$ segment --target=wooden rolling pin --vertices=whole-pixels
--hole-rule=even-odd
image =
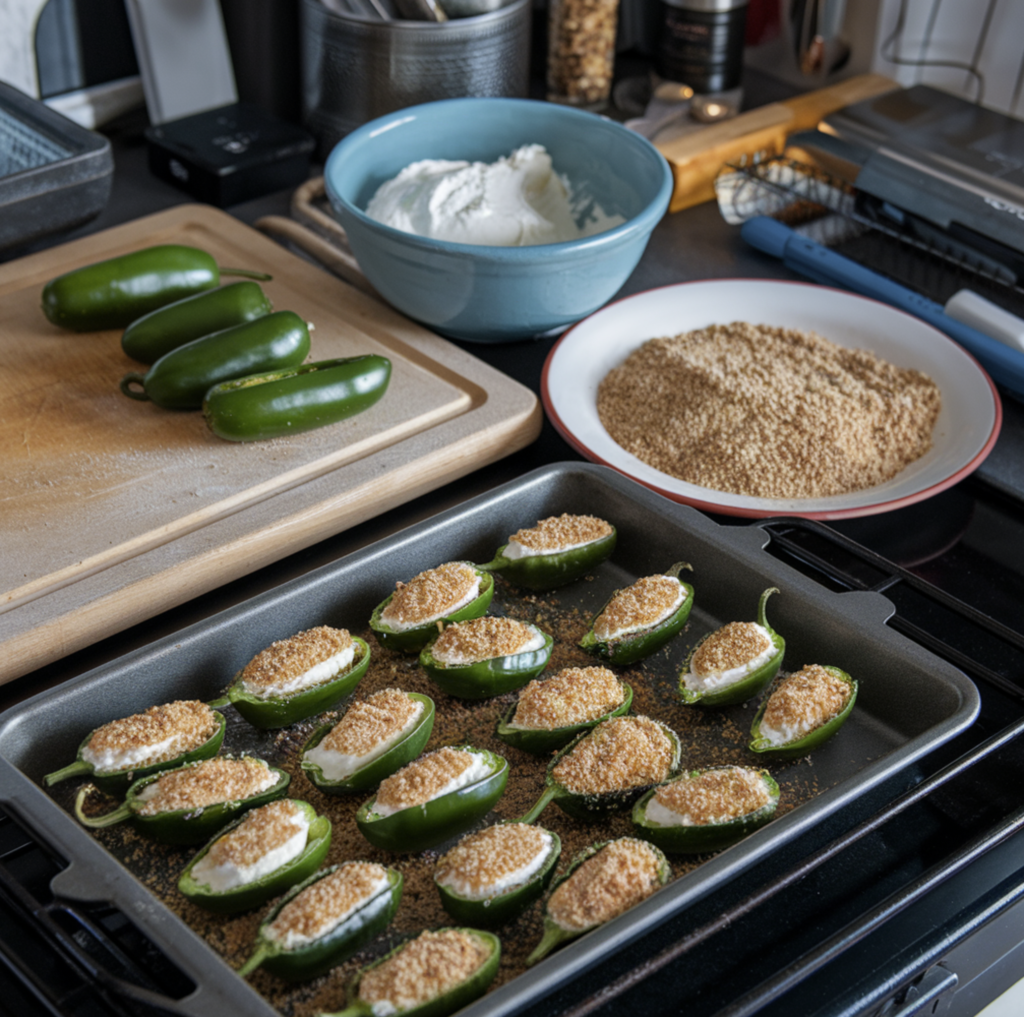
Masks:
[[[812,129],[827,115],[849,105],[875,97],[900,87],[892,79],[876,74],[863,74],[827,87],[742,113],[737,116],[656,145],[671,165],[674,176],[674,192],[668,209],[674,212],[715,198],[713,181],[723,166],[744,156],[780,154],[789,135],[798,131]]]

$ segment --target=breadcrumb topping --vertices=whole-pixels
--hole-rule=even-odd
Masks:
[[[525,651],[536,639],[538,631],[535,627],[508,617],[491,617],[487,616],[463,622],[452,623],[445,627],[432,646],[431,653],[436,660],[449,666],[466,664],[513,655]]]
[[[369,696],[366,700],[352,704],[341,719],[319,743],[324,749],[354,757],[363,757],[403,729],[416,716],[422,712],[423,705],[398,689],[388,688]]]
[[[820,665],[807,665],[781,682],[769,698],[760,726],[762,734],[777,732],[785,735],[786,741],[799,737],[822,725],[842,711],[852,693],[851,685]]]
[[[566,881],[562,882],[551,895],[547,907],[548,916],[566,931],[583,931],[608,921],[650,896],[660,884],[659,873],[660,859],[651,846],[636,838],[621,838],[610,842],[579,866]]]
[[[453,781],[461,776],[473,766],[476,757],[473,753],[446,746],[425,755],[394,773],[381,783],[376,796],[376,804],[395,811],[426,803],[441,793]]]
[[[641,577],[628,587],[618,591],[594,622],[593,629],[595,637],[601,642],[625,633],[652,627],[665,619],[675,612],[687,596],[687,591],[675,578],[662,575]]]
[[[276,783],[277,777],[263,761],[253,757],[237,758],[217,757],[164,774],[145,786],[136,798],[144,803],[137,813],[146,816],[173,811],[190,811],[225,802],[242,801],[265,791]]]
[[[287,639],[276,641],[253,658],[242,671],[240,678],[247,690],[257,694],[289,685],[315,667],[354,647],[354,642],[348,630],[319,626],[299,633]],[[329,670],[320,681],[329,680],[335,676],[335,672]]]
[[[355,861],[343,863],[333,872],[313,882],[287,903],[264,931],[267,937],[286,944],[298,945],[323,936],[356,910],[382,891],[388,881],[387,870],[380,864]]]
[[[553,553],[597,541],[610,535],[613,531],[612,526],[604,520],[591,515],[574,515],[565,513],[540,520],[534,527],[519,530],[508,538],[508,543],[514,543],[535,554]]]
[[[662,782],[669,776],[675,761],[675,746],[663,725],[645,716],[615,717],[602,722],[565,754],[552,770],[552,777],[565,789],[578,794],[600,794],[621,791]]]
[[[755,622],[731,622],[709,635],[698,647],[693,656],[691,663],[692,672],[699,675],[708,675],[735,668],[741,667],[767,650],[773,645],[770,637],[761,625]]]
[[[685,825],[704,825],[727,822],[752,813],[770,803],[771,795],[759,771],[745,767],[733,766],[707,770],[692,776],[688,775],[659,787],[652,800],[681,818]]]
[[[536,871],[547,854],[551,843],[551,836],[537,827],[521,823],[507,823],[492,826],[464,838],[438,861],[435,871],[435,881],[444,884],[449,884],[464,896],[478,898],[486,897],[499,885],[504,889],[510,889],[519,883],[514,877],[527,870]]]
[[[381,1003],[394,1010],[379,1009],[381,1013],[400,1012],[424,1004],[441,996],[472,977],[492,954],[488,945],[478,937],[458,929],[446,929],[435,932],[425,931],[378,965],[367,970],[359,980],[358,997],[376,1010]]]
[[[145,766],[171,759],[197,748],[210,739],[218,728],[217,714],[206,704],[195,700],[174,702],[151,707],[144,712],[109,722],[99,728],[93,733],[83,751],[83,758],[93,763],[96,772],[101,773],[109,769],[120,769],[117,763],[123,757],[130,757],[130,766]],[[115,765],[108,767],[101,765],[108,760]]]
[[[531,729],[551,730],[595,720],[621,706],[625,698],[625,689],[611,669],[599,666],[565,668],[550,678],[532,681],[522,690],[511,722],[513,726]]]
[[[381,620],[390,626],[413,626],[427,623],[443,617],[472,599],[479,584],[478,576],[471,566],[463,562],[450,562],[418,574],[407,583],[398,582],[390,601],[381,613]]]
[[[248,813],[243,821],[234,830],[215,841],[206,854],[208,864],[216,866],[229,864],[241,868],[255,865],[269,853],[285,845],[303,825],[304,816],[300,807],[293,801],[285,799],[267,804]]]

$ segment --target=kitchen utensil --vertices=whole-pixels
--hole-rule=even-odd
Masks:
[[[576,325],[551,349],[542,375],[541,394],[550,421],[572,446],[589,460],[609,465],[673,499],[714,512],[749,517],[792,515],[821,519],[840,519],[874,514],[920,501],[954,484],[977,468],[994,446],[1001,425],[1002,407],[992,381],[962,348],[925,322],[881,303],[831,289],[807,284],[753,280],[709,280],[664,287],[619,300]],[[601,424],[596,407],[597,388],[605,375],[647,339],[732,321],[770,324],[813,331],[840,345],[868,349],[898,366],[917,368],[930,376],[941,388],[943,405],[935,427],[932,450],[883,485],[849,494],[818,499],[759,499],[690,485],[650,467],[615,444]]]
[[[667,165],[651,144],[616,122],[569,107],[536,101],[494,98],[449,100],[405,109],[364,126],[342,141],[327,160],[324,176],[328,195],[365,276],[393,306],[446,335],[470,341],[492,342],[528,338],[580,319],[614,295],[635,266],[667,204],[672,184]],[[396,230],[369,218],[363,210],[379,186],[413,161],[427,158],[493,161],[526,144],[544,144],[552,158],[554,171],[568,179],[580,214],[593,202],[607,215],[622,214],[626,223],[583,240],[519,247],[500,247],[442,242]]]

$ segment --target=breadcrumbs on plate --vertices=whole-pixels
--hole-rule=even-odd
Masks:
[[[343,864],[334,871],[310,884],[285,905],[267,928],[266,933],[270,939],[285,941],[292,939],[307,940],[319,937],[380,892],[388,877],[387,870],[378,863],[355,861]]]
[[[472,977],[492,954],[489,948],[480,938],[458,929],[445,929],[438,931],[425,931],[380,963],[365,971],[359,981],[358,994],[360,999],[376,1008],[381,1004],[389,1005],[399,1012],[424,1004],[441,996]]]
[[[197,748],[211,738],[218,728],[217,715],[207,704],[194,700],[173,702],[151,707],[144,712],[115,720],[103,725],[92,734],[85,748],[90,754],[99,755],[109,752],[121,752],[145,749],[150,746],[164,745],[160,750],[135,763],[136,767],[162,762]]]
[[[547,904],[547,912],[550,918],[567,931],[583,931],[608,921],[650,896],[660,884],[659,873],[660,858],[648,843],[629,837],[611,841],[579,866],[552,894]]]
[[[521,691],[512,722],[515,726],[532,729],[550,730],[595,720],[621,706],[626,694],[622,683],[610,669],[600,666],[564,668],[552,677],[542,680],[533,680]]]
[[[807,665],[789,676],[776,687],[769,697],[761,722],[762,726],[780,730],[796,729],[808,731],[818,727],[842,711],[848,701],[852,691],[850,684],[830,672],[826,667],[819,665]]]
[[[541,520],[532,528],[521,529],[509,536],[508,543],[515,543],[527,550],[539,554],[550,553],[591,543],[611,535],[613,528],[607,521],[591,515],[574,515],[566,513],[559,516],[553,516]]]
[[[535,861],[539,855],[546,853],[551,838],[537,827],[521,823],[508,823],[489,827],[466,837],[439,859],[435,872],[435,880],[440,883],[455,879],[468,890],[467,897],[485,894],[489,888],[506,881]]]
[[[659,787],[652,798],[659,804],[695,825],[705,825],[730,821],[754,812],[770,803],[771,796],[759,770],[737,766],[707,770],[693,776],[689,775]]]
[[[277,777],[262,760],[249,757],[237,759],[218,757],[166,773],[145,786],[137,799],[143,803],[137,814],[148,816],[171,811],[190,811],[224,802],[245,800],[267,790],[276,783]]]
[[[287,639],[276,641],[256,655],[241,672],[240,679],[248,690],[257,693],[275,686],[284,685],[300,677],[316,666],[355,645],[348,630],[319,626],[299,633]]]
[[[472,766],[474,759],[473,753],[459,750],[446,746],[425,755],[394,773],[381,783],[376,796],[376,804],[397,810],[423,804],[433,799],[447,786]]]
[[[422,705],[398,689],[388,688],[375,693],[365,700],[352,704],[341,719],[319,743],[324,749],[353,757],[362,757],[373,751],[376,747],[403,729],[422,709]]]
[[[710,675],[735,668],[741,667],[772,647],[772,640],[762,626],[755,622],[730,622],[710,635],[700,643],[691,660],[691,672],[697,675]]]
[[[552,771],[552,776],[564,789],[577,794],[604,794],[659,783],[668,777],[675,761],[675,745],[663,726],[650,718],[641,716],[615,717],[600,723],[559,760]]]
[[[406,583],[398,582],[390,601],[381,613],[381,620],[390,625],[414,625],[440,618],[460,605],[472,594],[478,582],[478,577],[473,567],[463,562],[450,562],[420,573]]]
[[[434,642],[431,651],[434,658],[443,663],[469,663],[509,656],[522,652],[534,638],[537,632],[535,628],[513,618],[488,616],[447,625]]]
[[[941,406],[941,390],[928,376],[914,369],[899,368],[868,351],[841,347],[813,332],[736,322],[648,340],[601,380],[596,406],[601,422],[615,443],[656,470],[697,486],[752,497],[775,499],[823,498],[858,491],[884,483],[928,451]]]
[[[243,821],[232,831],[216,840],[209,849],[206,856],[208,863],[215,866],[233,865],[239,868],[249,867],[258,863],[264,856],[286,844],[303,824],[303,812],[295,802],[285,799],[267,804],[248,813]]]
[[[624,589],[618,591],[596,619],[593,628],[595,637],[601,642],[624,630],[633,631],[655,625],[677,610],[688,594],[686,590],[674,577],[655,575],[640,578]]]

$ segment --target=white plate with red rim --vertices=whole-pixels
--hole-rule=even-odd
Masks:
[[[1002,421],[1002,407],[995,385],[973,357],[941,332],[913,316],[876,301],[815,284],[769,280],[728,279],[682,283],[636,294],[608,305],[569,329],[552,348],[542,371],[541,397],[550,421],[568,443],[590,461],[611,467],[674,500],[713,512],[756,518],[789,515],[818,519],[840,519],[881,513],[929,498],[966,477],[982,463],[996,442]],[[766,499],[696,486],[652,468],[614,442],[599,420],[596,404],[598,386],[605,375],[648,339],[736,321],[814,331],[838,345],[868,350],[900,367],[915,368],[929,375],[941,389],[942,405],[930,451],[885,483],[852,493],[812,499]]]

